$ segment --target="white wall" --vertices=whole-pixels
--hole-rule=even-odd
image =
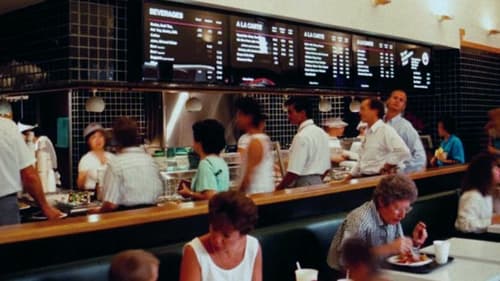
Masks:
[[[460,44],[459,28],[465,28],[467,40],[500,48],[500,35],[492,36],[487,36],[487,29],[500,28],[500,0],[393,0],[389,5],[374,7],[372,0],[195,0],[191,2],[210,4],[223,7],[235,8],[258,14],[283,16],[301,21],[307,21],[376,33],[383,35],[390,35],[440,45],[459,48]],[[447,13],[455,18],[451,21],[438,22],[437,14]]]

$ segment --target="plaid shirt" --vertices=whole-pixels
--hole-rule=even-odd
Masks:
[[[380,216],[373,201],[369,201],[348,214],[341,227],[335,235],[331,244],[327,259],[329,266],[335,269],[339,270],[344,266],[341,260],[342,252],[341,250],[344,242],[345,241],[350,238],[358,238],[363,240],[371,247],[380,246],[391,242],[403,236],[403,231],[400,223],[393,225],[385,224],[380,217]]]

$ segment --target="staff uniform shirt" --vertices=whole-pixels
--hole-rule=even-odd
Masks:
[[[151,157],[141,147],[130,147],[122,150],[122,152],[109,161],[104,179],[103,194],[103,201],[107,201],[114,204],[124,206],[130,206],[152,204],[156,203],[157,198],[163,193],[163,186],[157,165]]]
[[[366,175],[378,175],[385,164],[397,165],[401,168],[405,168],[403,162],[410,158],[410,151],[404,142],[395,130],[390,126],[386,124],[381,120],[377,120],[371,127],[367,129],[365,138],[364,138],[360,152],[360,158],[357,164],[351,172],[353,176]]]
[[[289,159],[287,171],[300,176],[317,175],[322,175],[331,168],[329,149],[329,136],[320,128],[314,124],[313,120],[308,119],[299,126],[298,132],[294,137],[289,153]]]
[[[425,169],[427,161],[426,158],[426,154],[422,142],[418,133],[409,121],[404,118],[399,114],[387,122],[387,124],[394,128],[398,134],[403,140],[409,149],[411,154],[411,156],[408,160],[404,161],[404,172],[408,173],[413,172],[421,171]]]
[[[355,238],[363,240],[368,247],[375,247],[387,244],[403,236],[403,231],[400,223],[393,225],[384,223],[377,210],[374,202],[370,200],[348,214],[342,225],[333,238],[329,251],[327,259],[329,266],[340,271],[344,265],[341,259],[343,242],[351,238]]]
[[[89,190],[94,189],[97,183],[102,180],[102,174],[100,180],[98,170],[106,171],[107,167],[107,163],[105,164],[101,163],[100,159],[96,155],[94,152],[90,151],[84,155],[80,160],[78,168],[78,172],[87,172],[86,180],[84,185],[85,189]],[[115,157],[113,154],[105,151],[105,157],[108,162]],[[102,182],[99,183],[102,184]]]
[[[447,153],[447,159],[450,160],[454,160],[461,164],[465,163],[464,149],[461,141],[457,136],[452,134],[448,139],[449,140],[444,140],[442,141],[440,146],[443,150],[443,151]],[[439,160],[438,159],[437,164],[438,166],[442,166],[447,165]]]
[[[8,119],[2,118],[0,116],[0,197],[2,197],[22,191],[22,185],[20,173],[21,170],[35,164],[35,158],[32,151],[29,150],[15,123]]]

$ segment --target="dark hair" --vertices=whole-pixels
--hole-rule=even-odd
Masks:
[[[351,238],[346,240],[343,244],[342,249],[342,261],[344,265],[347,269],[352,266],[356,266],[362,264],[367,265],[372,272],[377,272],[377,263],[369,245],[364,240],[357,238]]]
[[[379,100],[380,99],[372,98],[367,98],[368,101],[369,99],[369,108],[377,111],[378,118],[381,119],[384,117],[385,113],[385,108],[384,103]]]
[[[466,191],[476,189],[484,196],[491,194],[494,187],[492,171],[492,168],[497,165],[496,159],[493,155],[486,153],[481,153],[474,157],[469,165],[464,177],[462,185],[462,191]]]
[[[296,111],[300,112],[304,111],[306,113],[306,117],[308,118],[312,118],[312,110],[311,103],[308,97],[300,96],[292,96],[285,102],[285,106],[293,106]]]
[[[85,137],[85,142],[90,151],[90,147],[88,143],[89,143],[89,139],[94,135],[99,132],[102,134],[106,142],[106,135],[104,130],[95,130],[95,131],[89,134]]]
[[[450,134],[455,134],[456,132],[456,123],[455,119],[449,116],[443,116],[438,119],[438,123],[442,123],[444,129]]]
[[[262,109],[259,103],[254,99],[250,97],[242,97],[236,101],[236,109],[243,113],[243,114],[248,115],[252,117],[252,125],[255,126],[259,126],[261,122],[266,120],[266,117],[264,113],[263,115]]]
[[[226,145],[225,136],[225,129],[221,123],[216,120],[212,119],[208,119],[196,122],[192,127],[194,140],[197,142],[201,143],[203,149],[206,154],[219,154],[223,150]]]
[[[115,120],[113,127],[113,133],[114,139],[120,147],[124,148],[129,147],[135,146],[139,144],[138,136],[138,128],[137,124],[133,119],[126,117],[120,117]]]
[[[215,195],[209,200],[209,213],[208,217],[210,225],[217,230],[225,226],[229,225],[242,234],[247,234],[253,230],[258,218],[257,207],[253,201],[242,193],[235,191],[229,191],[225,192],[222,192]]]
[[[389,205],[397,201],[404,200],[408,200],[413,203],[417,199],[418,193],[416,186],[413,180],[406,176],[401,174],[396,174],[383,177],[378,184],[375,189],[373,195],[373,199],[377,207],[382,207],[378,204],[382,203],[385,206]]]
[[[109,281],[133,281],[150,280],[152,276],[151,266],[159,266],[159,260],[155,256],[148,252],[141,250],[128,250],[120,253],[113,257],[111,263],[109,273]]]

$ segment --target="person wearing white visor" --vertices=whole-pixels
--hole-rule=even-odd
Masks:
[[[56,185],[60,183],[59,174],[56,172],[57,168],[57,156],[52,141],[46,136],[35,136],[34,129],[38,128],[38,125],[31,125],[18,122],[17,125],[19,132],[23,134],[26,143],[34,154],[36,159],[36,167],[45,193],[56,192]]]
[[[331,163],[339,163],[343,161],[347,160],[347,157],[343,155],[343,149],[341,143],[340,137],[344,135],[345,128],[349,125],[340,118],[331,118],[326,120],[323,124],[325,130],[329,136],[329,145],[331,157]]]
[[[84,129],[83,136],[88,146],[89,150],[80,160],[78,167],[78,172],[77,185],[79,189],[92,190],[103,183],[103,179],[108,163],[114,156],[113,154],[106,151],[105,150],[106,143],[105,130],[99,123],[91,123]]]
[[[12,108],[11,104],[6,100],[2,99],[1,101],[0,99],[0,117],[1,117],[12,120],[13,117]]]

